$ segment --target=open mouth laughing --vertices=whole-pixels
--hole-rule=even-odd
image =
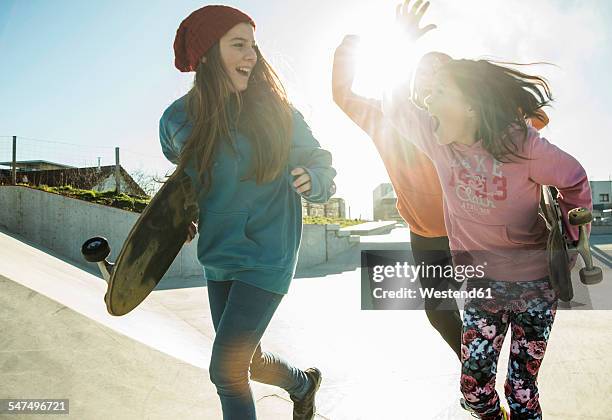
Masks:
[[[252,67],[242,66],[236,68],[236,72],[240,75],[246,78],[248,78],[250,75],[252,71]]]

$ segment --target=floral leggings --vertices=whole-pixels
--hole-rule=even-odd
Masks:
[[[508,399],[512,420],[525,419],[540,420],[542,416],[537,385],[537,376],[546,348],[557,308],[557,295],[546,278],[538,280],[512,283],[499,281],[471,280],[467,288],[491,288],[491,298],[476,298],[466,301],[463,321],[461,390],[468,406],[483,419],[496,420],[500,418],[500,400],[495,388],[497,364],[504,339],[510,325],[512,333],[511,351],[505,388],[505,394]]]

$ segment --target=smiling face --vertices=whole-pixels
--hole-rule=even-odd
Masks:
[[[249,23],[239,23],[231,29],[220,39],[219,44],[222,65],[225,71],[231,80],[233,87],[237,92],[241,92],[247,89],[250,76],[257,62],[256,44],[254,38],[254,29]]]
[[[439,144],[449,144],[453,142],[468,144],[474,143],[477,124],[475,112],[465,98],[463,94],[457,85],[447,72],[440,71],[433,78],[431,93],[425,99],[425,104],[430,114],[435,119],[435,134]]]

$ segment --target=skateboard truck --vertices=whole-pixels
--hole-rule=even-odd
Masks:
[[[87,240],[82,246],[81,250],[82,254],[87,261],[97,263],[103,277],[108,284],[115,265],[105,259],[110,255],[111,250],[107,240],[102,237],[94,237]]]
[[[590,249],[589,242],[585,226],[593,221],[592,212],[585,208],[575,208],[568,212],[569,223],[574,226],[579,226],[579,239],[577,244],[573,250],[580,254],[585,264],[584,268],[580,269],[579,273],[582,284],[591,285],[601,282],[603,278],[603,274],[601,268],[593,265],[593,261]]]

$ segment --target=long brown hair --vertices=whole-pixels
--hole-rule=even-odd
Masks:
[[[229,129],[234,126],[251,141],[253,151],[251,165],[245,179],[254,178],[258,184],[269,182],[279,177],[287,162],[290,148],[292,125],[292,110],[284,88],[278,76],[256,47],[257,62],[253,69],[247,89],[242,92],[232,92],[232,81],[223,68],[221,58],[218,41],[206,55],[206,63],[200,62],[196,70],[194,85],[187,95],[186,102],[186,112],[193,127],[180,154],[177,170],[183,170],[190,162],[195,161],[198,176],[205,190],[209,190],[212,180],[212,162],[220,141],[228,141],[233,149],[234,143]]]
[[[547,81],[543,77],[529,75],[514,69],[486,60],[452,60],[442,66],[439,71],[450,75],[459,88],[469,104],[475,109],[478,115],[480,127],[475,137],[481,140],[483,148],[493,155],[499,162],[512,161],[512,157],[526,158],[519,153],[527,137],[528,129],[526,118],[541,118],[538,110],[552,102],[552,94]],[[519,145],[514,142],[511,130],[519,129],[522,133],[522,140]],[[503,63],[514,65],[523,65],[516,63]]]

